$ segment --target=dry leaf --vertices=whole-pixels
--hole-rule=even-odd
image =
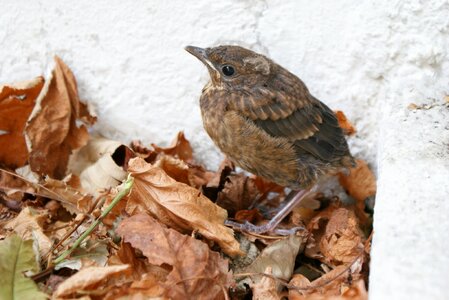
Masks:
[[[263,216],[261,214],[257,208],[255,208],[251,210],[241,210],[237,211],[234,218],[235,220],[241,222],[239,223],[244,223],[244,221],[250,222],[251,223],[256,224],[259,222],[264,220]]]
[[[320,247],[323,254],[329,262],[334,264],[349,263],[358,257],[363,252],[363,234],[360,229],[358,221],[353,211],[348,210],[344,208],[339,208],[333,212],[327,224],[324,238],[321,241]]]
[[[293,288],[289,288],[289,299],[294,300],[367,300],[368,296],[363,279],[358,279],[351,283],[347,283],[349,271],[346,267],[340,266],[314,281],[310,282],[307,278],[300,274],[296,274],[288,285],[297,287],[297,289]]]
[[[358,208],[364,207],[364,200],[369,197],[375,195],[376,191],[376,180],[374,175],[370,169],[365,161],[359,159],[355,161],[357,164],[355,168],[351,168],[348,176],[342,173],[339,173],[339,182],[357,202]]]
[[[238,272],[245,273],[263,273],[269,266],[272,270],[272,274],[277,278],[288,280],[291,278],[293,271],[296,257],[302,245],[303,238],[295,235],[291,235],[286,239],[281,239],[264,248],[260,255],[254,260],[250,266],[249,266]],[[262,276],[253,276],[251,280],[258,282],[264,277]],[[275,286],[279,287],[278,282]]]
[[[336,116],[338,121],[339,126],[342,128],[345,133],[345,134],[350,135],[354,134],[356,131],[355,127],[350,122],[342,111],[335,111]]]
[[[149,212],[165,224],[180,231],[189,231],[196,230],[205,237],[218,243],[225,253],[232,256],[243,254],[239,248],[239,243],[235,240],[232,230],[224,226],[224,222],[227,217],[226,211],[213,203],[197,190],[185,184],[176,181],[170,177],[161,169],[146,163],[142,158],[136,158],[129,161],[129,171],[135,179],[133,188],[127,203],[126,211],[131,215],[141,212]]]
[[[0,86],[0,162],[11,168],[16,168],[25,165],[28,159],[28,152],[24,135],[24,129],[28,118],[35,104],[36,99],[40,92],[44,84],[44,79],[40,76],[30,81],[9,85]]]
[[[14,173],[8,173],[5,171],[0,170],[0,190],[4,193],[3,197],[5,201],[13,201],[17,202],[17,205],[20,205],[25,193],[29,193],[33,194],[36,190],[29,184],[17,176],[11,175]]]
[[[307,227],[311,234],[306,249],[305,254],[310,257],[319,259],[327,264],[334,265],[346,264],[352,262],[363,253],[364,243],[363,234],[359,226],[359,223],[354,212],[345,208],[333,205],[316,215],[310,222]]]
[[[228,176],[225,180],[224,187],[218,194],[216,204],[226,209],[232,217],[237,211],[249,208],[257,199],[259,192],[253,179],[242,174],[233,174]]]
[[[38,248],[39,253],[41,257],[45,257],[48,253],[52,246],[52,242],[44,233],[42,228],[47,218],[45,211],[41,211],[35,210],[29,207],[25,207],[20,213],[17,217],[8,222],[5,226],[5,228],[10,229],[17,233],[23,239],[30,239],[34,240]]]
[[[163,153],[176,157],[186,162],[188,162],[192,161],[193,157],[193,151],[189,142],[185,137],[183,131],[179,132],[175,140],[173,141],[171,146],[166,148],[163,148],[153,144],[152,145],[156,152]]]
[[[121,275],[127,275],[129,269],[129,265],[115,265],[117,266],[95,267],[89,267],[81,270],[60,284],[56,290],[53,295],[54,298],[72,298],[72,296],[78,293],[82,294],[84,290],[85,291],[94,290],[99,290],[98,287],[105,284],[103,282],[111,280],[111,278],[120,276]]]
[[[228,269],[228,262],[224,259],[216,252],[211,251],[206,244],[189,236],[181,234],[175,230],[166,228],[154,219],[146,214],[138,214],[122,221],[117,229],[117,233],[122,236],[125,241],[131,243],[132,246],[140,250],[148,259],[150,263],[157,265],[168,265],[173,268],[164,284],[167,290],[167,296],[176,299],[224,299],[223,288],[228,288],[232,282],[232,276]]]
[[[59,57],[55,57],[55,66],[50,78],[46,82],[37,100],[26,126],[26,137],[29,150],[29,162],[32,170],[37,173],[43,175],[45,174],[58,179],[64,177],[69,156],[73,150],[84,146],[87,142],[88,138],[88,134],[86,126],[78,127],[76,123],[82,116],[84,120],[88,120],[85,115],[85,107],[81,105],[78,95],[76,81],[71,71],[62,61]]]
[[[183,160],[167,155],[161,155],[154,164],[154,166],[158,167],[164,170],[169,176],[177,181],[190,185],[190,181],[189,179],[190,175],[189,166]]]
[[[123,167],[127,163],[126,158],[126,150],[132,151],[120,142],[100,137],[94,137],[89,140],[87,144],[71,156],[69,162],[68,170],[74,174],[78,175],[80,179],[82,188],[91,194],[97,195],[100,190],[117,186],[126,178],[127,174]],[[120,156],[121,160],[114,159]],[[121,164],[117,164],[118,160]]]
[[[51,192],[56,195],[49,195],[52,199],[57,198],[61,204],[65,209],[71,213],[78,213],[82,212],[85,213],[90,212],[91,206],[94,202],[94,197],[91,195],[84,192],[79,185],[76,185],[76,176],[72,175],[67,177],[63,180],[59,180],[48,178],[50,177],[45,178],[44,186],[46,187],[45,195]]]
[[[253,293],[253,300],[280,300],[281,298],[279,294],[278,293],[277,283],[275,279],[267,276],[263,276],[263,277],[260,281],[256,283],[251,286]],[[271,276],[272,272],[271,267],[267,267],[264,273],[266,274],[270,274]]]
[[[208,177],[208,181],[204,184],[202,184],[202,191],[208,198],[212,200],[216,200],[218,196],[218,192],[222,190],[224,186],[225,180],[231,173],[231,172],[235,170],[235,166],[229,159],[225,158],[221,163],[217,172],[213,173],[212,176]]]

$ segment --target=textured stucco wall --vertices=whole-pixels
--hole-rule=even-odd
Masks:
[[[433,184],[447,185],[447,180],[438,182],[431,179],[419,189],[424,170],[429,170],[431,178],[447,175],[447,152],[441,149],[447,144],[447,109],[431,110],[423,117],[406,109],[410,102],[420,104],[440,101],[449,90],[449,0],[411,1],[304,0],[296,1],[268,0],[172,1],[50,1],[0,0],[0,84],[32,78],[44,72],[53,55],[58,54],[72,68],[78,80],[81,97],[95,106],[99,116],[99,122],[95,129],[105,135],[125,142],[138,137],[145,142],[168,143],[178,130],[184,130],[196,149],[196,158],[212,167],[217,165],[220,157],[202,128],[198,103],[200,92],[208,77],[206,69],[182,49],[189,44],[205,47],[222,43],[237,43],[267,54],[302,78],[314,95],[335,109],[343,110],[359,131],[350,141],[352,152],[379,167],[379,194],[376,210],[371,287],[371,299],[409,299],[410,286],[417,297],[432,295],[432,299],[443,299],[443,287],[449,283],[444,269],[449,269],[443,248],[449,246],[443,235],[449,228],[449,221],[434,216],[447,213],[443,198],[447,197],[447,188],[433,198],[430,190]],[[432,199],[417,210],[415,204],[425,193]],[[432,272],[439,276],[438,287],[434,289]],[[431,141],[442,146],[427,147]],[[413,147],[417,142],[424,142],[422,147]],[[419,252],[425,259],[415,260]],[[390,233],[401,226],[407,229]],[[437,129],[431,122],[440,122]],[[432,169],[432,164],[438,164],[438,168]]]

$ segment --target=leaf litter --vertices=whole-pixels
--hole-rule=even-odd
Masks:
[[[89,134],[88,128],[95,123],[97,117],[88,105],[80,101],[75,78],[68,66],[57,56],[49,78],[39,77],[26,82],[0,86],[0,272],[4,274],[0,288],[2,299],[18,298],[87,299],[288,299],[315,300],[323,299],[346,300],[367,300],[369,253],[372,232],[371,213],[364,203],[376,194],[376,183],[374,175],[365,161],[358,159],[357,166],[348,173],[335,175],[347,194],[346,199],[318,193],[303,201],[280,226],[302,229],[289,236],[258,235],[234,231],[223,224],[230,218],[241,222],[249,221],[258,225],[265,223],[283,202],[287,191],[282,187],[258,177],[238,172],[230,161],[224,160],[218,170],[208,170],[195,160],[194,150],[183,132],[179,133],[170,146],[145,145],[135,139],[130,145]],[[340,125],[349,136],[357,130],[341,111],[336,111]]]

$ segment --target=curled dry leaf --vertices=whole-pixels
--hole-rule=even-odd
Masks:
[[[235,240],[232,230],[224,226],[224,222],[227,217],[227,212],[223,209],[213,203],[197,190],[185,184],[176,181],[166,174],[162,169],[147,163],[142,158],[135,158],[129,161],[129,171],[135,179],[133,188],[128,200],[126,207],[126,211],[131,215],[141,212],[148,212],[165,224],[180,231],[189,231],[196,230],[208,239],[212,240],[219,244],[223,251],[229,255],[233,256],[242,254],[239,248],[239,243]]]
[[[25,165],[28,159],[28,152],[24,135],[24,131],[26,122],[34,107],[36,99],[45,83],[43,77],[38,77],[30,81],[9,85],[0,86],[0,163],[12,168],[16,168]]]
[[[351,135],[355,133],[356,131],[355,127],[350,122],[342,111],[335,111],[339,125],[347,135]]]
[[[333,205],[319,213],[310,221],[307,227],[311,234],[307,243],[305,253],[309,257],[318,259],[330,265],[337,265],[346,264],[352,262],[363,253],[364,244],[363,246],[364,239],[363,234],[359,226],[359,223],[353,211],[345,208]]]
[[[122,221],[117,229],[117,233],[122,236],[125,242],[129,242],[134,247],[140,250],[146,256],[150,263],[157,265],[168,265],[172,267],[172,270],[167,277],[167,281],[163,284],[166,289],[166,296],[175,299],[224,299],[223,290],[226,290],[232,282],[232,276],[228,269],[228,263],[226,259],[221,258],[219,253],[211,251],[206,244],[187,235],[184,235],[172,229],[168,229],[147,214],[138,214]]]
[[[152,144],[152,145],[156,152],[163,153],[176,157],[177,157],[186,162],[188,162],[192,161],[193,157],[193,151],[191,147],[190,143],[185,137],[184,133],[180,131],[170,147],[164,148],[158,146],[154,144]]]
[[[105,283],[115,277],[122,275],[129,276],[129,265],[115,265],[117,266],[95,267],[88,267],[81,270],[60,284],[52,296],[58,299],[71,298],[78,293],[82,294],[85,291],[95,291],[100,292],[102,289],[106,294]]]
[[[253,179],[243,174],[230,174],[225,180],[224,187],[218,194],[216,204],[224,208],[233,216],[237,211],[249,208],[257,199],[259,192]]]
[[[375,195],[376,191],[376,181],[375,177],[373,173],[370,169],[365,161],[359,159],[355,161],[357,164],[355,168],[351,168],[348,176],[342,173],[339,173],[339,179],[340,183],[357,202],[357,206],[360,208],[364,208],[364,200],[369,197]]]
[[[43,226],[47,219],[47,215],[45,211],[41,211],[35,210],[29,207],[25,207],[20,213],[17,217],[8,222],[5,226],[6,229],[12,230],[24,239],[33,239],[37,246],[40,256],[43,257],[48,254],[52,246],[52,241],[44,234],[43,230]]]
[[[69,163],[68,170],[74,174],[79,176],[82,188],[91,194],[97,195],[99,190],[117,186],[126,178],[127,174],[123,167],[127,162],[127,158],[126,151],[132,151],[120,142],[100,137],[95,137],[90,139],[88,143],[71,156]]]
[[[87,122],[86,124],[90,124],[95,118],[89,116],[86,108],[79,100],[75,78],[70,70],[62,61],[59,57],[55,57],[55,66],[50,77],[46,82],[37,100],[33,110],[28,120],[25,131],[29,152],[29,162],[32,170],[37,173],[43,175],[45,174],[55,178],[59,179],[65,176],[66,169],[69,156],[73,150],[84,146],[88,140],[88,133],[85,125],[77,126],[77,120]]]

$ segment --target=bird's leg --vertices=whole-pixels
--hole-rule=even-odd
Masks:
[[[279,224],[293,209],[297,205],[307,196],[315,191],[317,187],[312,187],[314,188],[304,190],[296,191],[291,191],[287,196],[287,204],[280,210],[277,213],[267,224],[259,226],[253,224],[248,222],[243,223],[243,224],[228,220],[225,221],[225,225],[231,226],[232,228],[247,232],[259,234],[269,232],[274,232],[281,235],[288,235],[302,229],[297,227],[290,229],[275,229]]]

